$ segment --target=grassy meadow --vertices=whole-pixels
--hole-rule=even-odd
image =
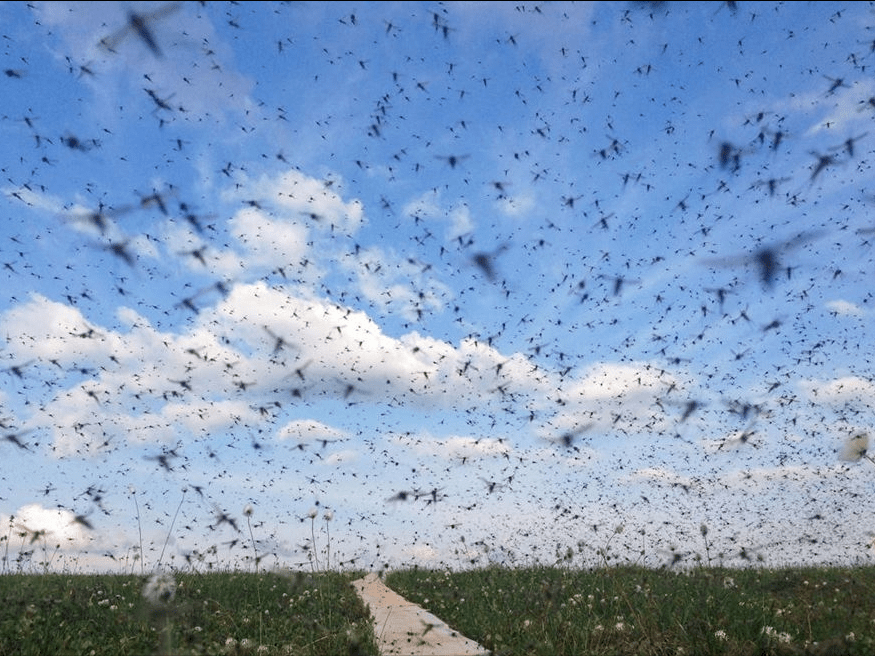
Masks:
[[[0,656],[95,655],[243,654],[305,656],[377,655],[370,618],[350,582],[361,575],[322,572],[317,574],[288,573],[214,572],[204,573],[176,573],[156,576],[68,574],[7,574],[0,576]]]
[[[388,585],[410,600],[429,609],[449,625],[498,655],[590,655],[619,656],[706,655],[749,656],[815,654],[820,655],[875,654],[875,567],[786,569],[701,567],[683,570],[653,569],[636,566],[613,566],[594,569],[573,569],[558,567],[503,568],[497,567],[461,572],[413,570],[393,572],[386,577]]]
[[[595,568],[548,566],[474,568],[462,571],[411,569],[386,572],[384,582],[404,596],[428,609],[451,626],[499,656],[672,655],[870,655],[875,652],[875,566],[783,569],[706,567],[653,569],[620,564]],[[350,584],[364,572],[267,572],[211,571],[203,573],[182,571],[150,576],[123,574],[7,573],[0,576],[0,655],[237,654],[327,656],[378,655],[371,618]]]

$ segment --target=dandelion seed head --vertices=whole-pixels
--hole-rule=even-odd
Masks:
[[[869,444],[869,436],[865,433],[858,433],[846,440],[839,455],[840,460],[847,462],[857,462],[867,455]]]
[[[170,602],[174,599],[177,585],[175,580],[171,574],[163,572],[158,572],[151,576],[144,587],[142,594],[148,601],[154,604],[166,604]]]

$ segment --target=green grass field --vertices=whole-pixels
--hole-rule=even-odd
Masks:
[[[343,656],[355,654],[377,654],[370,618],[350,583],[361,575],[333,573],[303,574],[214,572],[206,573],[176,573],[163,579],[131,575],[11,574],[0,576],[0,655],[86,655],[207,654],[281,654],[307,656]]]
[[[458,631],[499,655],[694,655],[875,654],[875,567],[778,569],[698,567],[682,570],[619,566],[589,569],[535,566],[524,568],[488,567],[457,572],[413,569],[388,572],[383,580],[403,596],[425,607]],[[364,572],[257,573],[215,572],[177,572],[163,576],[12,573],[0,576],[0,655],[263,654],[346,656],[379,654],[369,616],[350,583]]]
[[[681,571],[624,566],[588,570],[578,570],[553,567],[518,569],[496,567],[460,573],[417,571],[394,572],[387,576],[388,585],[410,600],[423,605],[455,629],[499,655],[722,655],[755,656],[771,654],[875,654],[875,567],[851,568],[772,569],[698,568]]]

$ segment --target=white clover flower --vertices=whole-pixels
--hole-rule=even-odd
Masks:
[[[165,573],[155,573],[150,577],[145,586],[142,593],[147,600],[154,604],[166,604],[173,600],[176,590],[176,583],[172,575]]]
[[[314,507],[315,508],[311,508],[308,512],[308,516],[312,519],[316,518],[318,514],[318,510]]]
[[[331,521],[333,518],[333,512],[330,510],[326,510],[323,516],[326,521]]]
[[[714,634],[715,637],[722,641],[725,641],[729,638],[724,630],[717,630]]]
[[[246,505],[243,510],[243,514],[247,517],[250,517],[253,513],[253,508],[251,504],[246,504]]]
[[[773,627],[769,626],[764,626],[761,632],[767,636],[767,637],[775,641],[786,644],[790,644],[792,641],[792,637],[785,632],[780,632],[776,631]]]

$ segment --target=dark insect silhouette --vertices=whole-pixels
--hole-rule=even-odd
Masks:
[[[590,430],[595,424],[595,422],[589,422],[587,423],[563,432],[556,437],[553,438],[549,437],[544,439],[567,448],[573,448],[574,450],[578,450],[574,443],[580,435]]]
[[[151,52],[157,57],[162,57],[162,52],[158,44],[150,23],[174,13],[182,6],[182,2],[173,2],[164,5],[149,13],[141,13],[128,9],[127,18],[127,23],[120,29],[100,41],[100,45],[110,51],[115,52],[117,47],[128,35],[133,34],[141,39]]]
[[[507,245],[502,245],[492,252],[482,251],[475,253],[471,256],[471,261],[485,276],[490,282],[494,282],[497,278],[497,274],[494,263],[495,258],[509,248]]]
[[[30,448],[23,442],[22,442],[21,438],[27,431],[20,431],[18,432],[10,433],[6,433],[3,437],[5,440],[13,444],[20,449],[30,451]]]
[[[789,239],[756,248],[753,252],[742,256],[709,260],[711,264],[722,266],[735,266],[739,264],[753,264],[758,271],[758,278],[765,289],[772,289],[776,283],[779,272],[790,271],[782,261],[784,254],[814,239],[820,235],[821,231],[811,231],[801,233]]]
[[[447,156],[436,156],[436,158],[440,159],[446,162],[450,167],[450,168],[454,169],[462,163],[465,160],[470,156],[468,155],[451,155]]]

